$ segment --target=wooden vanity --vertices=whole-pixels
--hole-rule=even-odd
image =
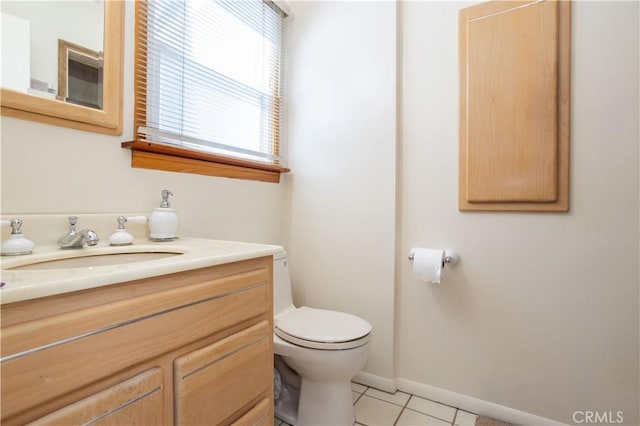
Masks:
[[[102,425],[158,425],[273,424],[272,256],[256,258],[26,300],[3,304],[1,311],[1,382],[2,424],[83,424],[91,422]]]

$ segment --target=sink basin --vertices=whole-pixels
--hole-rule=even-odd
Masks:
[[[15,266],[8,266],[5,270],[46,270],[76,268],[89,268],[103,266],[117,265],[148,261],[177,256],[185,254],[181,252],[170,252],[141,252],[119,253],[83,253],[79,256],[59,258],[35,260],[25,264],[19,264]],[[68,256],[69,252],[62,252],[64,256]]]

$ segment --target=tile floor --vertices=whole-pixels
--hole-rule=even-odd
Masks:
[[[355,425],[376,426],[439,426],[443,425],[456,426],[475,426],[477,415],[447,405],[398,391],[393,394],[384,392],[356,383],[352,383],[352,392],[356,415]],[[275,426],[287,426],[287,424],[275,418]]]

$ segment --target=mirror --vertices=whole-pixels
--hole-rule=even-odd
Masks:
[[[124,2],[120,0],[85,0],[81,1],[52,1],[40,2],[2,1],[3,40],[7,40],[4,32],[17,21],[16,27],[18,32],[2,45],[3,58],[10,57],[11,61],[3,60],[1,97],[2,115],[37,121],[84,130],[112,134],[122,134],[122,70]],[[14,4],[29,4],[32,11],[30,16],[21,16]],[[50,23],[41,19],[38,15],[52,18]],[[50,37],[43,43],[43,34]],[[11,62],[7,72],[5,62]],[[26,37],[19,36],[26,33]]]

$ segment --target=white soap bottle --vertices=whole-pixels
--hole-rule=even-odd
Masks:
[[[171,241],[177,239],[178,220],[177,213],[174,209],[171,208],[168,200],[169,195],[174,195],[166,189],[161,191],[162,199],[160,206],[151,213],[148,220],[150,232],[150,239],[154,241]]]

